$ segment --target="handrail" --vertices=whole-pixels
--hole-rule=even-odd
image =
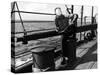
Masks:
[[[44,13],[34,12],[22,11],[12,11],[14,12],[10,12],[13,13],[17,12],[24,13],[34,14],[45,15],[55,15],[57,14],[49,13]]]
[[[40,20],[23,20],[24,23],[29,23],[42,22],[54,22],[56,21],[52,21]],[[16,20],[12,20],[11,23],[20,23],[22,21]]]
[[[22,26],[24,31],[26,31],[22,18],[20,12],[17,2],[15,2],[16,6],[18,11],[17,11],[19,15],[21,22]],[[12,12],[14,12],[13,10]],[[11,12],[11,14],[12,14],[12,13]]]
[[[56,29],[54,28],[50,29],[46,29],[36,30],[27,31],[19,32],[11,32],[11,34],[16,34],[27,33],[40,31],[52,30]]]
[[[55,31],[51,31],[42,33],[37,33],[29,35],[26,36],[27,39],[25,40],[31,41],[29,40],[34,40],[42,38],[50,37],[60,35],[63,33],[58,33],[54,30]],[[97,29],[97,24],[93,24],[93,25],[90,24],[85,26],[79,27],[76,28],[76,33],[85,31]],[[17,40],[17,42],[23,41],[25,39],[22,37],[18,37]],[[11,40],[14,41],[13,36]],[[34,38],[34,36],[35,36],[35,37]]]

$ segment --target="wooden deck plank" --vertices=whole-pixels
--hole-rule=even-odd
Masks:
[[[96,40],[95,41],[92,41],[82,46],[81,46],[81,48],[86,48],[85,50],[82,51],[79,55],[81,55],[81,61],[78,64],[75,69],[92,69],[92,68],[97,68],[97,41]],[[88,48],[86,48],[87,46]],[[83,54],[84,54],[84,55]],[[83,55],[83,56],[82,55]]]

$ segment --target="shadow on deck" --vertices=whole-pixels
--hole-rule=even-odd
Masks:
[[[74,70],[87,69],[96,69],[97,67],[97,41],[92,47],[88,48],[88,51],[81,57],[77,57],[77,61],[74,63],[75,64],[70,67],[66,66],[68,67],[61,68],[56,71],[63,70]],[[84,51],[81,53],[84,53],[85,49]]]

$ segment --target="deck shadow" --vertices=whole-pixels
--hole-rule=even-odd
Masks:
[[[89,49],[87,53],[81,57],[78,57],[76,62],[75,63],[75,64],[70,67],[67,66],[67,67],[62,68],[56,71],[67,70],[74,70],[78,65],[89,62],[94,61],[92,62],[97,62],[97,53],[93,54],[93,52],[97,50],[97,43],[95,44],[90,48]]]

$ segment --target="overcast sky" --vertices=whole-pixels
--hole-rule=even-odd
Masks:
[[[47,13],[51,13],[54,14],[54,10],[56,7],[60,7],[62,10],[63,14],[65,14],[65,11],[66,9],[64,4],[47,4],[39,3],[27,2],[19,1],[21,2],[17,2],[18,6],[20,11],[24,11],[35,12]],[[56,16],[50,15],[43,15],[35,14],[21,13],[22,19],[25,20],[41,20],[39,21],[43,20],[44,22],[44,20],[49,21],[54,21],[55,17]],[[90,6],[84,6],[84,12],[83,16],[91,16],[92,7]],[[76,13],[80,16],[78,17],[82,16],[80,15],[81,11],[81,6],[79,5],[74,5],[74,13]],[[19,16],[17,12],[15,15],[15,19],[18,20],[19,20]],[[97,14],[97,7],[94,7],[94,15]],[[68,5],[68,7],[71,7],[71,5]],[[15,9],[16,11],[16,6]]]

